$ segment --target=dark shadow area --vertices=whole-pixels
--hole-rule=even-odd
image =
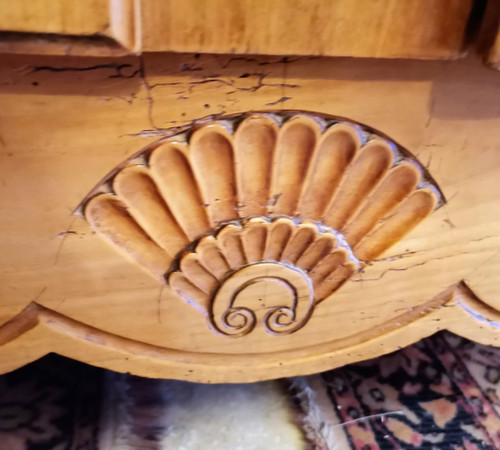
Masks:
[[[97,449],[96,445],[103,390],[103,370],[53,354],[49,354],[41,359],[11,373],[0,376],[0,450],[24,449],[31,450],[76,449],[88,450]]]

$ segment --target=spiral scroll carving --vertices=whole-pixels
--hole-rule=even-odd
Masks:
[[[293,333],[305,325],[312,311],[313,305],[313,296],[312,287],[306,275],[285,266],[273,263],[265,263],[245,267],[242,271],[236,272],[229,280],[230,285],[226,287],[222,284],[220,289],[214,296],[210,317],[212,328],[222,334],[232,336],[242,336],[251,332],[257,324],[257,316],[261,315],[261,322],[266,332],[276,335]],[[278,287],[277,291],[280,305],[266,305],[256,296],[251,293],[245,298],[245,290],[255,287],[257,292],[269,293],[269,290]],[[226,309],[220,314],[217,310],[224,307],[227,303]],[[257,275],[262,272],[266,275]]]
[[[221,321],[224,329],[219,328],[213,320],[212,323],[217,331],[223,334],[234,336],[242,336],[249,333],[255,328],[256,322],[256,317],[254,312],[247,308],[243,307],[230,307],[222,314]]]
[[[380,133],[350,121],[310,113],[281,112],[237,115],[191,127],[178,135],[155,143],[134,159],[122,164],[83,202],[82,211],[93,228],[131,255],[206,317],[211,329],[225,336],[243,336],[255,329],[260,322],[269,334],[282,335],[297,331],[307,323],[315,306],[330,296],[366,264],[374,260],[402,238],[444,202],[441,192],[423,166],[407,151]]]

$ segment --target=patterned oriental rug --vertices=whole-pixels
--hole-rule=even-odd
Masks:
[[[0,450],[128,450],[132,449],[207,450],[306,450],[449,449],[500,449],[500,349],[477,345],[448,333],[441,333],[395,353],[313,376],[242,385],[205,385],[166,380],[153,380],[100,370],[56,355],[49,355],[15,372],[0,376]]]

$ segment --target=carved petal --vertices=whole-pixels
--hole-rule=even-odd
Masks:
[[[278,130],[277,124],[266,116],[251,116],[241,123],[235,134],[235,161],[237,176],[239,200],[239,217],[245,217],[255,215],[265,215],[269,200],[273,158]]]

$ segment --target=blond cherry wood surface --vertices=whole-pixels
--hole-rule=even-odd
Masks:
[[[139,3],[135,0],[20,0],[16,1],[0,0],[0,31],[5,33],[0,39],[0,52],[75,55],[111,55],[132,53],[138,50],[136,39],[139,33]]]
[[[142,2],[142,47],[144,51],[189,51],[194,52],[319,55],[369,57],[451,58],[459,56],[462,51],[465,28],[472,6],[471,0],[384,0],[376,2],[368,0],[270,0],[187,0],[180,2],[173,0],[151,0]]]
[[[473,5],[471,0],[314,0],[80,0],[0,0],[0,31],[20,33],[0,36],[0,51],[18,53],[76,55],[103,55],[158,51],[283,55],[318,55],[392,58],[399,57],[434,59],[456,58],[463,55],[466,29]]]
[[[260,57],[242,59],[229,56],[157,55],[115,60],[3,56],[0,71],[1,242],[0,371],[7,372],[52,351],[102,367],[149,376],[208,382],[239,382],[316,372],[389,352],[445,328],[484,344],[499,345],[500,217],[498,213],[498,187],[500,177],[498,75],[473,58],[449,63],[302,58],[289,62]],[[139,150],[203,116],[271,109],[309,110],[346,118],[366,125],[412,152],[442,191],[447,202],[424,218],[413,230],[314,308],[306,324],[290,334],[273,335],[260,325],[238,338],[215,332],[202,313],[121,250],[116,248],[73,211],[104,175]]]

